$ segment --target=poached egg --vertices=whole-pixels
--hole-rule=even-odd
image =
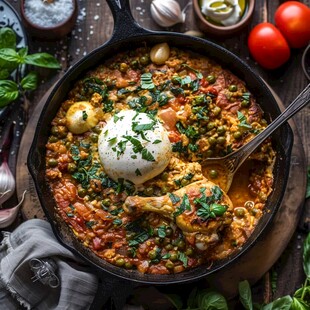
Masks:
[[[168,137],[168,133],[159,120],[146,113],[141,113],[131,110],[126,110],[115,114],[107,123],[99,135],[98,144],[98,149],[99,157],[105,171],[111,179],[115,180],[122,179],[128,180],[136,185],[139,185],[163,172],[169,163],[172,155],[172,148]]]

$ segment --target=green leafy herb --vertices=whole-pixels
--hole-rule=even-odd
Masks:
[[[142,175],[140,170],[137,168],[135,171],[136,176],[141,176]]]
[[[95,221],[88,221],[84,223],[86,224],[85,225],[89,228],[91,228],[95,223]]]
[[[25,95],[25,91],[35,90],[37,86],[37,75],[33,72],[26,74],[26,76],[21,76],[21,66],[28,64],[36,66],[55,69],[59,69],[60,65],[56,59],[51,55],[47,53],[38,53],[30,55],[29,56],[27,47],[17,49],[16,42],[16,33],[10,28],[5,27],[0,29],[0,108],[7,105],[18,98],[21,94]],[[12,78],[12,74],[16,69],[16,82]]]
[[[181,252],[179,252],[178,259],[182,262],[184,267],[187,267],[188,265],[188,258],[185,253]]]
[[[186,64],[182,64],[182,67],[184,67],[189,69],[195,73],[197,78],[200,79],[204,78],[203,77],[202,73],[200,71],[193,68]]]
[[[142,232],[134,237],[132,240],[129,240],[128,245],[131,247],[135,247],[149,239],[149,234],[145,231]]]
[[[172,204],[176,204],[176,203],[180,202],[181,199],[179,199],[181,198],[172,193],[168,193],[170,199],[172,203]]]
[[[158,139],[152,142],[154,143],[151,144],[158,144],[162,142],[162,140],[158,140]]]
[[[160,225],[162,226],[159,226],[157,231],[158,233],[158,237],[163,238],[167,237],[166,236],[166,227],[164,225]]]
[[[155,161],[155,159],[153,155],[145,148],[144,147],[141,153],[142,155],[142,159],[149,161]]]
[[[237,125],[240,127],[247,128],[247,129],[251,129],[252,127],[247,121],[246,117],[245,116],[242,112],[238,111],[237,112],[238,120],[241,122]]]
[[[242,304],[246,310],[253,310],[252,295],[250,286],[248,282],[246,280],[239,283],[239,292],[240,300]]]
[[[82,118],[84,121],[87,120],[88,115],[86,111],[84,109],[82,112]]]
[[[120,219],[114,219],[113,222],[113,224],[117,226],[121,226],[122,224],[122,220]]]
[[[189,199],[187,194],[184,194],[181,204],[179,205],[177,209],[174,213],[174,217],[176,217],[180,215],[186,210],[190,210],[191,208]]]
[[[147,130],[153,130],[156,123],[154,120],[153,122],[145,124],[141,124],[137,122],[133,122],[132,125],[132,130],[135,132],[140,133]]]
[[[155,87],[155,86],[152,80],[152,74],[148,72],[149,73],[145,73],[141,75],[141,88],[144,89],[154,89]]]

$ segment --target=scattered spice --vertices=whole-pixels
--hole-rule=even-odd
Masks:
[[[46,28],[55,26],[62,23],[68,19],[72,14],[74,9],[73,0],[56,0],[52,1],[32,0],[24,0],[24,9],[26,17],[34,24],[38,26]]]

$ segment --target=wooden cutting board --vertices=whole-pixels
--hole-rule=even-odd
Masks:
[[[228,298],[236,295],[239,281],[246,279],[252,284],[258,281],[273,265],[287,246],[295,230],[302,211],[306,188],[306,165],[304,152],[301,141],[294,123],[289,121],[294,133],[294,144],[292,152],[291,165],[289,179],[283,202],[274,220],[269,232],[260,238],[257,243],[234,263],[222,271],[217,272],[205,279],[213,285],[216,289],[224,294]],[[28,153],[35,131],[37,122],[44,104],[48,96],[49,91],[40,101],[36,107],[28,123],[21,142],[17,163],[16,180],[18,198],[22,195],[23,191],[28,190],[21,210],[24,220],[35,218],[45,219],[44,213],[40,205],[32,179],[28,171],[26,162]],[[278,101],[280,108],[284,108],[279,98],[275,95]]]

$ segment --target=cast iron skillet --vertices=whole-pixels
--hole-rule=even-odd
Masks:
[[[74,235],[65,222],[61,220],[55,211],[55,203],[49,187],[45,180],[45,147],[50,129],[50,124],[61,104],[66,98],[67,94],[77,80],[83,77],[83,74],[119,51],[126,50],[139,46],[145,42],[151,46],[160,42],[166,42],[171,46],[175,46],[184,49],[189,49],[207,56],[215,60],[225,68],[230,70],[236,75],[247,83],[248,88],[256,97],[263,110],[268,121],[274,119],[280,112],[276,100],[268,87],[260,77],[248,66],[236,56],[227,50],[209,41],[177,33],[147,31],[140,27],[134,20],[131,14],[128,0],[107,0],[113,14],[115,25],[111,39],[106,43],[92,52],[73,66],[55,86],[47,100],[39,119],[34,138],[28,157],[28,167],[33,178],[39,198],[46,215],[52,226],[55,234],[61,243],[99,269],[124,279],[142,283],[155,284],[169,284],[190,281],[206,276],[220,269],[227,267],[241,255],[247,251],[267,229],[282,200],[287,182],[290,163],[290,156],[293,140],[293,135],[289,125],[282,126],[273,136],[274,146],[278,154],[274,169],[274,175],[275,179],[273,192],[268,199],[267,206],[268,212],[264,214],[252,235],[240,251],[226,259],[215,263],[211,267],[202,266],[174,275],[162,275],[142,274],[136,271],[129,271],[115,266],[98,257],[81,243]]]

